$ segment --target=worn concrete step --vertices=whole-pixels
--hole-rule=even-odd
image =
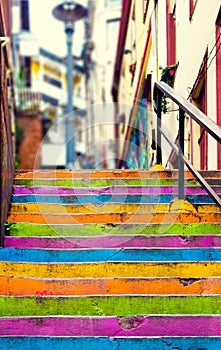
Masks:
[[[221,262],[221,249],[217,248],[189,248],[191,249],[183,248],[141,248],[120,248],[92,249],[90,248],[65,250],[59,249],[39,249],[9,248],[0,249],[0,261],[24,262],[55,263],[76,263],[103,262],[164,262],[174,262],[178,261],[187,262],[214,261]]]
[[[97,179],[102,178],[140,178],[178,178],[178,170],[171,170],[167,169],[163,170],[151,170],[139,169],[133,170],[129,169],[121,170],[115,169],[117,170],[82,170],[78,171],[72,170],[36,170],[32,171],[26,170],[17,170],[15,178],[18,179],[29,178],[27,179],[38,178],[62,178],[60,179],[67,178],[71,179],[74,178],[84,179],[93,178]],[[198,172],[205,178],[221,178],[221,170],[207,170]],[[185,173],[185,178],[194,178],[190,172],[186,170]]]
[[[2,325],[1,317],[32,316],[118,316],[145,315],[175,315],[179,314],[188,315],[207,315],[211,314],[220,316],[221,312],[221,295],[205,295],[201,296],[189,295],[111,295],[92,296],[4,296],[0,296],[0,329]]]
[[[79,195],[77,196],[86,195],[93,195],[95,196],[104,194],[109,195],[149,195],[153,194],[157,195],[164,194],[178,194],[178,186],[162,185],[153,185],[149,186],[145,185],[146,186],[122,186],[92,187],[79,187],[79,188],[72,186],[68,187],[46,186],[14,186],[13,191],[13,195],[28,195],[32,194],[41,195]],[[196,194],[203,195],[207,194],[207,192],[199,186],[189,186],[184,188],[184,195],[194,195]],[[221,194],[221,186],[213,186],[214,191],[218,194]]]
[[[26,213],[24,212],[33,213],[49,213],[62,214],[69,213],[76,214],[83,213],[81,214],[89,213],[87,214],[96,213],[112,213],[119,212],[117,213],[134,212],[144,213],[153,212],[168,212],[170,209],[170,205],[165,203],[155,204],[140,204],[132,203],[124,204],[110,203],[106,203],[101,205],[89,204],[85,205],[71,204],[61,204],[39,203],[13,203],[10,208],[10,213]],[[214,204],[197,204],[193,206],[195,210],[200,213],[215,212],[220,212],[221,208]]]
[[[141,187],[150,186],[169,186],[178,187],[178,179],[174,178],[135,178],[131,178],[105,179],[106,178],[98,179],[49,179],[45,178],[41,179],[38,178],[30,179],[27,178],[23,179],[14,178],[14,187],[24,186],[29,187],[33,186],[37,187],[41,186],[56,187],[87,188],[120,187],[124,187],[137,186]],[[187,178],[184,182],[185,186],[201,186],[196,180],[191,178]],[[206,181],[212,186],[220,186],[220,179],[215,178],[211,178]]]
[[[36,194],[28,195],[12,195],[12,203],[34,203],[69,204],[88,204],[101,205],[107,203],[117,203],[124,204],[132,203],[149,204],[147,203],[163,204],[161,203],[167,204],[177,199],[177,194],[153,194],[152,195],[140,194],[141,195],[126,194],[124,195],[112,194],[86,195],[40,195]],[[186,195],[185,198],[188,201],[193,204],[214,204],[214,200],[206,194],[195,194],[191,195]]]
[[[160,295],[203,295],[220,294],[221,286],[221,277],[216,277],[204,278],[200,279],[188,278],[121,278],[113,277],[115,278],[66,278],[62,279],[44,278],[43,279],[37,278],[2,276],[0,279],[0,295],[9,296],[62,296],[104,295]]]
[[[10,210],[11,213],[22,213],[26,212],[31,213],[58,213],[62,214],[69,213],[83,213],[81,214],[90,213],[112,213],[116,212],[120,213],[129,212],[141,212],[145,213],[158,211],[163,212],[169,211],[169,204],[141,204],[131,203],[127,204],[107,203],[101,205],[89,204],[85,205],[71,204],[61,204],[39,203],[12,203]],[[213,212],[221,210],[215,205],[198,205],[196,207],[198,212]]]
[[[180,349],[200,349],[213,350],[221,348],[221,338],[208,336],[204,337],[200,336],[188,337],[151,337],[130,337],[127,336],[123,337],[116,336],[110,337],[103,337],[97,336],[93,337],[79,336],[72,337],[68,336],[64,337],[53,336],[8,336],[0,337],[1,350],[22,350],[26,349],[30,350],[47,349],[59,350],[63,349],[70,350],[77,349],[86,350],[90,349],[103,350],[114,350],[118,349],[125,350],[131,349],[136,350],[142,350],[151,349],[158,350],[165,349],[163,350]]]
[[[221,263],[219,262],[169,262],[102,262],[80,263],[33,263],[0,261],[0,276],[30,277],[45,278],[103,278],[124,277],[148,277],[197,278],[220,277],[221,267]]]
[[[0,261],[27,262],[47,262],[51,263],[56,262],[78,262],[107,262],[124,261],[143,262],[158,261],[160,262],[165,261],[169,262],[174,261],[187,261],[191,262],[210,261],[221,261],[221,249],[215,248],[193,248],[189,249],[185,248],[184,249],[168,248],[170,249],[160,248],[156,249],[150,248],[135,249],[131,248],[99,249],[74,249],[65,251],[61,249],[32,249],[10,248],[0,249]]]
[[[119,348],[124,349],[165,349],[182,345],[184,349],[192,347],[215,349],[221,344],[220,316],[221,312],[221,213],[219,209],[197,183],[189,172],[185,171],[185,197],[194,205],[185,212],[171,210],[171,201],[177,198],[177,171],[96,171],[44,171],[24,172],[16,174],[12,204],[7,226],[9,235],[5,239],[5,248],[0,251],[0,341],[2,349],[20,348],[42,349],[46,346],[55,350],[65,348],[106,350]],[[201,172],[209,181],[217,193],[221,194],[221,172]]]
[[[219,235],[221,232],[221,223],[210,223],[206,222],[190,223],[173,223],[175,222],[167,223],[163,222],[159,223],[137,224],[130,223],[116,224],[112,223],[106,224],[86,224],[82,225],[76,224],[52,224],[50,225],[44,224],[24,223],[20,222],[16,223],[12,222],[7,227],[8,231],[7,231],[10,236],[18,236],[22,237],[29,236],[61,236],[65,237],[90,236],[123,235],[140,235],[144,236],[149,235],[154,235],[158,236],[163,234],[172,235],[194,236],[199,235]]]
[[[207,316],[195,315],[197,316],[181,315],[162,316],[158,315],[137,315],[139,316],[119,317],[52,317],[0,318],[0,335],[9,336],[20,336],[24,335],[31,336],[51,336],[82,337],[86,336],[91,337],[128,337],[129,339],[132,337],[221,337],[221,316],[217,315]],[[205,343],[203,348],[205,349]]]
[[[131,223],[135,223],[139,224],[144,223],[199,223],[221,223],[221,212],[211,213],[188,213],[190,212],[182,213],[176,212],[142,213],[136,212],[138,213],[103,213],[81,214],[66,214],[30,213],[15,213],[11,212],[8,217],[8,222],[26,222],[40,224],[46,224],[50,225],[57,224],[95,224],[93,223],[102,224],[110,224]]]
[[[37,187],[41,186],[54,187],[60,187],[83,188],[98,188],[113,187],[111,188],[122,186],[120,187],[140,186],[138,187],[151,186],[178,186],[178,179],[157,178],[145,179],[141,178],[109,179],[101,178],[103,179],[46,179],[48,178],[40,179],[20,179],[14,178],[14,186],[25,186],[30,187],[34,186]],[[188,179],[184,182],[186,186],[199,186],[199,183],[194,179]],[[216,184],[217,184],[217,181],[212,181]]]
[[[160,236],[152,235],[147,236],[141,235],[108,235],[104,236],[93,236],[61,237],[44,237],[39,236],[33,237],[29,236],[25,237],[21,237],[5,236],[4,247],[9,248],[24,248],[28,249],[32,248],[39,249],[61,249],[65,250],[70,249],[93,248],[93,249],[100,248],[118,248],[122,249],[127,248],[180,248],[221,248],[221,235],[202,235],[198,236],[164,235],[158,235]]]

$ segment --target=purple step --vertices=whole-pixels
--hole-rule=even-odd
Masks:
[[[221,235],[195,236],[141,236],[118,236],[113,236],[74,237],[21,237],[5,236],[5,247],[24,248],[40,248],[44,249],[49,248],[57,249],[96,248],[162,248],[195,248],[199,247],[204,248],[221,248]]]
[[[129,195],[135,195],[172,194],[178,194],[178,187],[168,186],[132,186],[128,187],[124,186],[120,187],[114,187],[92,188],[76,188],[66,187],[44,186],[33,187],[19,186],[14,186],[13,194],[18,195],[38,194],[45,195],[96,195],[105,194],[109,195],[113,194],[122,195],[122,194]],[[185,195],[206,194],[206,191],[200,187],[194,186],[185,187]],[[214,187],[214,189],[217,194],[221,194],[221,186],[217,187]]]
[[[176,336],[182,337],[191,336],[221,336],[221,316],[159,316],[148,316],[111,317],[30,317],[0,318],[0,335],[9,336],[86,336],[131,337],[149,337]]]

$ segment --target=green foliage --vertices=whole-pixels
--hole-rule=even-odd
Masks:
[[[175,64],[174,65],[166,66],[166,67],[162,69],[161,75],[161,79],[160,80],[164,82],[170,86],[172,86],[174,77],[170,75],[170,70],[173,69],[174,69],[179,65]],[[165,114],[170,112],[169,109],[169,103],[166,97],[166,96],[163,95],[162,98],[162,112]]]
[[[4,224],[5,228],[5,233],[6,235],[10,235],[10,232],[11,230],[15,225],[17,223],[11,222],[6,221]]]
[[[169,113],[168,103],[169,105],[169,103],[166,96],[164,94],[162,97],[162,104],[161,109],[162,107],[162,113],[165,114]]]
[[[25,86],[26,75],[28,70],[28,68],[23,69],[19,70],[19,72],[17,74],[17,86],[20,88],[24,88]]]
[[[15,125],[16,141],[16,152],[17,152],[19,147],[21,143],[24,138],[24,132],[23,128],[19,126],[18,122],[16,120]]]
[[[15,169],[19,169],[20,163],[20,159],[17,153],[15,156]]]
[[[15,123],[15,129],[16,143],[16,147],[15,164],[15,169],[18,169],[20,164],[20,163],[19,154],[18,156],[20,146],[22,141],[24,138],[24,132],[23,128],[20,127],[17,121]]]

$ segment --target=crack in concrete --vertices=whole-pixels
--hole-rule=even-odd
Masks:
[[[124,251],[124,248],[122,248],[118,250],[107,259],[106,258],[106,262],[110,261],[113,257],[117,255],[123,251]]]

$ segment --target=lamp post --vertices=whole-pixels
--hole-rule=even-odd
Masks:
[[[55,7],[52,13],[56,19],[63,21],[65,26],[65,30],[67,42],[67,81],[68,85],[67,88],[67,114],[65,122],[65,132],[66,154],[66,168],[70,169],[74,169],[75,157],[75,139],[74,135],[75,131],[74,119],[73,102],[73,77],[72,73],[73,67],[72,42],[74,30],[74,23],[79,20],[83,18],[87,15],[87,9],[73,1],[67,0],[61,4]]]

